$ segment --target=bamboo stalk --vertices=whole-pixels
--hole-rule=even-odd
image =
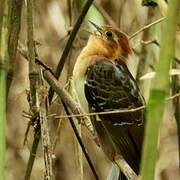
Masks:
[[[178,156],[179,160],[179,169],[180,167],[180,98],[174,98],[173,100],[174,112],[174,116],[176,121],[177,127],[178,144],[179,149],[178,150],[179,158]],[[172,79],[172,94],[178,94],[180,91],[180,81],[178,77],[179,76],[173,76]],[[173,67],[174,68],[178,68],[178,66],[176,62],[174,60]]]
[[[0,13],[3,16],[0,16],[0,59],[0,180],[2,180],[4,179],[4,175],[5,157],[5,131],[6,113],[6,88],[7,72],[8,66],[7,68],[8,62],[8,2],[7,0],[4,0],[0,1],[2,8],[1,6],[1,10],[4,11]]]
[[[167,15],[167,19],[163,25],[162,34],[162,44],[160,52],[160,60],[157,66],[157,73],[156,77],[153,82],[152,87],[150,92],[150,96],[147,108],[147,120],[145,133],[145,137],[143,149],[143,153],[141,167],[141,173],[142,177],[141,180],[153,180],[155,175],[155,167],[156,165],[157,153],[158,137],[163,115],[165,103],[165,99],[166,93],[169,88],[169,70],[171,62],[173,59],[175,51],[175,40],[177,20],[177,14],[180,7],[180,0],[172,0],[169,4],[169,9]]]

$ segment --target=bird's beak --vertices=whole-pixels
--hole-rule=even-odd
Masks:
[[[98,25],[93,22],[89,20],[89,21],[97,30],[100,34],[103,34],[103,29],[98,26]]]

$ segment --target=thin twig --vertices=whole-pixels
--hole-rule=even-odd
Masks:
[[[17,49],[20,54],[28,61],[30,61],[28,59],[28,55],[27,50],[24,45],[20,42],[18,44],[18,49]],[[54,74],[51,68],[43,62],[41,60],[40,61],[38,57],[35,57],[35,63],[41,66],[46,69],[47,69],[53,74]]]
[[[160,47],[160,43],[155,39],[151,40],[145,41],[142,40],[133,46],[133,50],[134,52],[136,48],[141,45],[145,45],[146,46],[151,44],[155,44],[156,46]]]
[[[73,117],[79,117],[88,116],[103,115],[120,113],[124,113],[135,112],[146,108],[146,106],[141,106],[137,108],[127,109],[122,109],[110,111],[104,112],[98,112],[90,113],[78,114],[66,115],[56,116],[56,114],[51,115],[54,116],[55,119],[59,119]],[[166,98],[166,101],[172,100],[179,97],[180,95],[180,93],[176,93],[178,94],[175,94],[171,96]]]
[[[87,161],[94,176],[96,180],[100,180],[99,179],[93,164],[89,156],[83,143],[76,127],[72,118],[70,117],[69,116],[69,121],[72,127],[78,142],[84,154]],[[65,103],[63,102],[62,102],[64,106],[65,112],[66,110],[67,115],[70,115],[70,113]]]
[[[165,20],[166,17],[163,17],[159,19],[143,27],[133,34],[129,36],[129,39],[131,39],[138,35],[140,33],[144,31],[152,26],[161,22]]]
[[[145,106],[141,106],[137,108],[127,109],[122,109],[110,111],[104,112],[97,112],[91,113],[77,114],[69,115],[59,116],[54,117],[56,118],[63,118],[76,117],[91,116],[100,115],[115,114],[120,113],[124,113],[135,112],[140,110],[145,109]]]
[[[62,125],[62,120],[61,118],[58,122],[57,128],[56,131],[55,136],[52,143],[52,154],[54,154],[57,143],[60,136],[61,129]]]
[[[73,30],[72,30],[69,38],[64,50],[60,59],[57,67],[55,73],[55,77],[58,79],[60,76],[65,63],[66,59],[68,56],[70,50],[72,46],[73,42],[80,27],[90,7],[94,0],[87,0],[87,1],[82,10],[74,26]],[[54,92],[51,87],[49,91],[49,102],[51,103],[53,96]]]
[[[171,96],[165,99],[168,100],[172,100],[176,98],[180,97],[180,93],[178,93],[176,94]]]

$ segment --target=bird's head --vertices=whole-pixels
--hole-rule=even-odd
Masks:
[[[117,59],[123,57],[127,57],[130,53],[131,55],[132,51],[129,43],[128,36],[124,33],[118,29],[114,28],[110,26],[101,26],[101,27],[90,21],[91,24],[95,27],[97,31],[94,32],[90,37],[87,45],[90,47],[94,48],[94,52],[98,54],[96,55],[102,55],[108,58],[113,59]]]

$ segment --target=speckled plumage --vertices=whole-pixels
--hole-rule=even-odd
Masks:
[[[105,58],[103,58],[89,68],[87,72],[87,76],[85,86],[85,92],[86,98],[89,104],[89,108],[91,112],[105,112],[114,110],[136,108],[144,105],[144,101],[143,97],[142,97],[134,79],[127,68],[125,63],[121,60],[113,61],[116,63],[111,63]],[[122,113],[102,115],[92,117],[93,124],[100,138],[103,150],[112,161],[116,153],[120,153],[125,159],[137,174],[139,170],[140,158],[144,129],[144,110],[140,110],[135,112]]]

